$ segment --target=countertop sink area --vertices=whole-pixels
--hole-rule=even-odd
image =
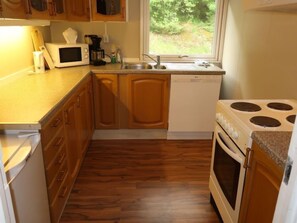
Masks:
[[[133,63],[124,63],[121,67],[121,69],[128,70],[126,69],[137,70],[150,70],[155,69],[159,70],[159,69],[163,70],[167,69],[168,70],[181,70],[194,71],[200,68],[206,68],[214,66],[210,64],[202,65],[198,65],[194,63],[173,63],[175,62],[169,63],[162,63],[162,64],[158,66],[158,65],[153,63],[139,62],[135,62]]]
[[[122,69],[131,69],[135,70],[134,69],[138,70],[145,69],[153,69],[153,66],[151,64],[147,63],[126,63],[122,65],[121,68]]]

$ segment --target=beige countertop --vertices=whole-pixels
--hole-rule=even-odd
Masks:
[[[285,132],[263,131],[259,131],[257,132],[253,132],[252,135],[253,140],[259,145],[268,156],[274,160],[276,164],[280,166],[283,170],[285,168],[287,157],[289,155],[287,155],[290,143],[292,132]]]
[[[40,129],[43,122],[48,116],[89,73],[115,73],[119,74],[138,73],[152,74],[156,73],[177,74],[221,75],[225,73],[223,70],[217,67],[213,66],[207,68],[203,67],[197,67],[192,68],[184,67],[162,70],[127,70],[121,69],[121,64],[108,64],[104,66],[82,66],[49,70],[40,74],[31,72],[20,75],[16,78],[4,80],[0,81],[0,129]]]
[[[81,67],[60,69],[54,69],[41,74],[35,73],[30,73],[22,75],[13,81],[5,80],[1,82],[0,89],[0,129],[40,129],[42,122],[59,104],[90,72],[89,66],[85,66]]]

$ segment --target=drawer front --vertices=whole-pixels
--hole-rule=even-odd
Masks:
[[[50,185],[48,189],[48,193],[50,202],[54,202],[53,201],[57,194],[59,190],[62,186],[62,184],[68,176],[69,173],[67,163],[65,160],[63,164],[62,165],[62,166],[56,175],[56,176]]]
[[[49,121],[48,122],[45,127],[41,130],[41,138],[43,147],[45,148],[50,141],[60,129],[63,125],[63,115],[62,111],[60,111]]]
[[[57,134],[47,147],[44,147],[44,159],[45,167],[48,168],[48,167],[53,161],[57,153],[61,150],[62,146],[64,146],[65,142],[64,132],[64,128],[60,128],[59,132]]]
[[[65,142],[62,147],[61,145],[61,149],[58,153],[54,159],[46,169],[46,174],[48,185],[51,185],[52,183],[52,182],[57,175],[58,173],[59,175],[59,169],[61,169],[64,162],[66,162],[67,157],[66,154],[66,147]]]
[[[70,177],[68,173],[61,187],[53,201],[50,205],[51,219],[52,223],[56,223],[59,220],[65,205],[71,188],[70,181]]]

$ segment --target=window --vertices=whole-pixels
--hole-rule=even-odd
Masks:
[[[141,52],[152,56],[156,55],[160,55],[163,61],[193,61],[199,59],[203,59],[215,62],[220,62],[223,42],[225,18],[227,6],[227,0],[143,0],[141,5],[142,11],[141,21],[142,27],[141,31],[142,37],[142,45]]]

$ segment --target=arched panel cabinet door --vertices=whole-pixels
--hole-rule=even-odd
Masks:
[[[167,129],[168,125],[169,96],[169,87],[170,75],[162,74],[128,74],[128,107],[129,115],[128,122],[129,128],[148,129]]]
[[[89,21],[90,19],[90,5],[88,0],[66,0],[67,12],[67,20],[74,21]]]
[[[0,17],[5,18],[23,19],[26,18],[28,12],[28,8],[26,3],[25,0],[1,0],[0,3]]]

